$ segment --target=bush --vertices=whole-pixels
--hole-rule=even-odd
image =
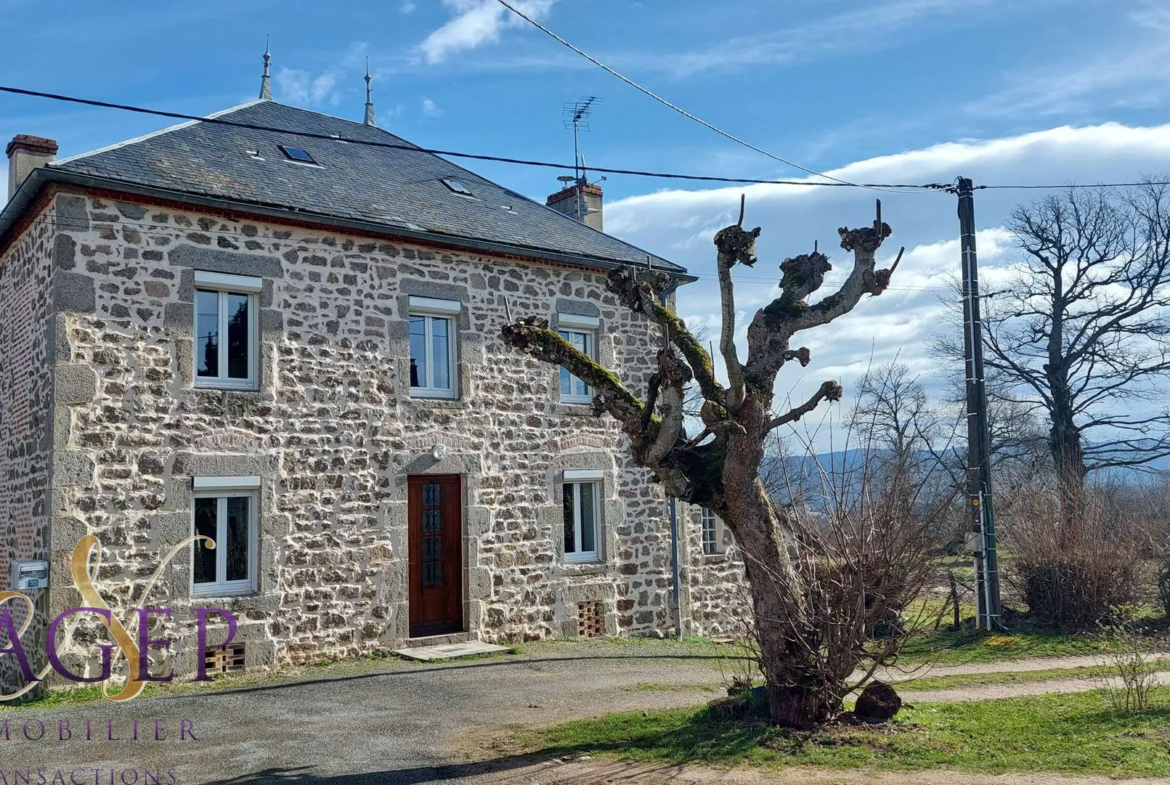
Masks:
[[[1019,589],[1035,620],[1042,625],[1062,631],[1081,632],[1093,629],[1099,624],[1117,622],[1117,609],[1133,602],[1136,596],[1136,577],[1133,563],[1123,563],[1099,554],[1086,555],[1082,553],[1064,554],[1054,553],[1042,559],[1017,563]]]
[[[1025,490],[1012,506],[1012,515],[1005,529],[1005,539],[1014,556],[1007,578],[1026,602],[1033,620],[1042,626],[1065,632],[1086,632],[1116,621],[1119,608],[1133,603],[1138,597],[1140,537],[1125,521],[1105,513],[1099,500],[1090,498],[1076,516],[1061,516],[1055,492],[1050,489],[1034,486]]]
[[[1115,713],[1141,712],[1151,708],[1151,693],[1158,683],[1157,676],[1160,666],[1152,640],[1133,630],[1122,627],[1104,628],[1103,635],[1106,646],[1102,659],[1110,670],[1099,679],[1107,700]]]
[[[1170,558],[1167,558],[1161,568],[1158,579],[1158,585],[1159,597],[1166,616],[1170,619]]]

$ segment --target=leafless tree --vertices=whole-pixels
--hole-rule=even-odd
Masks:
[[[906,509],[908,515],[927,510],[931,516],[939,516],[939,505],[942,499],[953,500],[963,483],[965,458],[955,441],[963,418],[956,412],[931,400],[919,378],[904,363],[892,362],[867,371],[858,384],[857,402],[849,420],[867,454],[865,462],[868,471],[881,480],[886,502]],[[948,544],[961,536],[956,532],[932,532],[939,546]]]
[[[717,381],[709,353],[665,303],[672,281],[664,274],[621,267],[609,273],[608,288],[627,307],[657,325],[666,338],[644,398],[635,394],[613,373],[567,343],[541,319],[529,317],[503,327],[504,341],[539,360],[562,366],[592,386],[594,413],[614,416],[628,436],[636,464],[650,469],[669,495],[714,511],[732,531],[743,555],[750,586],[770,711],[774,723],[801,728],[825,719],[840,707],[841,684],[868,655],[863,646],[825,657],[826,647],[836,646],[833,630],[843,617],[826,618],[821,611],[826,563],[844,577],[848,567],[861,576],[868,567],[865,562],[839,563],[844,554],[818,556],[794,551],[800,542],[798,520],[770,499],[760,476],[768,433],[813,411],[824,400],[839,400],[843,389],[834,381],[825,381],[806,402],[786,412],[773,412],[776,376],[788,362],[810,363],[809,349],[790,345],[797,333],[829,323],[851,311],[865,294],[880,295],[887,287],[893,270],[876,270],[876,251],[892,230],[878,218],[870,228],[839,230],[842,248],[853,254],[852,269],[841,288],[812,304],[807,298],[820,289],[831,266],[826,256],[816,251],[784,260],[781,265],[780,296],[757,312],[747,328],[747,361],[735,346],[736,310],[732,273],[735,264],[756,265],[755,246],[761,229],[744,230],[742,203],[739,222],[715,234],[722,320],[719,347],[726,368],[728,384]],[[703,393],[702,433],[691,439],[684,430],[684,392],[692,378]],[[867,618],[863,612],[852,617],[863,627]]]
[[[1108,467],[1143,465],[1170,454],[1170,414],[1158,405],[1160,381],[1170,372],[1170,326],[1162,312],[1170,302],[1170,191],[1149,181],[1145,185],[1121,194],[1100,190],[1070,190],[1015,209],[1008,225],[1022,254],[1009,290],[991,299],[985,312],[985,363],[1009,385],[1000,398],[1023,405],[1037,404],[1049,427],[1047,443],[1065,515],[1075,515],[1083,502],[1085,478],[1089,472]]]

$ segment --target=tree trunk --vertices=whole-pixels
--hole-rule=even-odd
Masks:
[[[1055,395],[1049,439],[1049,445],[1058,484],[1061,520],[1067,524],[1074,524],[1080,521],[1084,505],[1084,481],[1087,474],[1079,429],[1075,425],[1070,402],[1062,395]]]
[[[785,537],[773,506],[758,476],[741,491],[726,487],[728,514],[724,522],[730,525],[743,553],[747,577],[750,584],[762,667],[766,681],[766,692],[772,722],[785,727],[808,728],[828,719],[832,707],[825,705],[820,688],[823,681],[817,667],[818,657],[815,625],[811,622],[806,587],[794,568]]]

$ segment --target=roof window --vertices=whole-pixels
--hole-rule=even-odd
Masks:
[[[457,194],[469,197],[474,197],[474,194],[465,186],[459,181],[447,178],[442,178],[441,181],[445,185],[453,192]]]
[[[283,145],[278,145],[289,160],[301,163],[318,164],[308,152],[303,149],[295,147]]]

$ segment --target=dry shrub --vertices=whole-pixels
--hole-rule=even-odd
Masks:
[[[1091,491],[1077,515],[1061,516],[1056,489],[1034,484],[1020,490],[1012,505],[1012,513],[1004,528],[1004,542],[1012,556],[1008,579],[1027,605],[1034,620],[1040,625],[1064,632],[1085,632],[1116,621],[1118,609],[1133,603],[1138,598],[1139,566],[1142,540],[1124,519],[1108,515],[1104,502]]]
[[[1161,566],[1158,578],[1158,590],[1159,598],[1166,616],[1170,619],[1170,558],[1167,558]]]
[[[809,588],[806,598],[816,623],[815,633],[800,641],[826,678],[818,687],[824,701],[835,713],[841,710],[844,696],[867,685],[878,668],[895,664],[906,640],[931,621],[921,614],[908,612],[933,574],[932,554],[936,548],[939,523],[958,490],[951,483],[934,481],[935,466],[922,467],[916,454],[898,456],[866,444],[847,463],[826,467],[814,459],[804,462],[802,476],[786,476],[789,486],[787,511],[793,532],[794,565]]]
[[[1110,672],[1099,680],[1112,710],[1117,713],[1140,712],[1151,708],[1151,693],[1158,684],[1157,676],[1161,664],[1156,654],[1154,641],[1134,630],[1121,626],[1104,628],[1103,635],[1106,645],[1101,659]]]

